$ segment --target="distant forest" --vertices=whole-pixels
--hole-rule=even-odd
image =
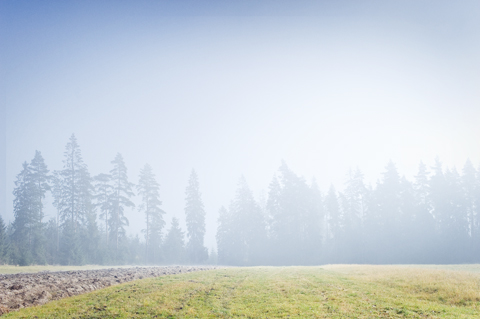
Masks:
[[[244,178],[240,179],[237,192],[229,207],[220,208],[217,233],[217,251],[208,251],[204,245],[205,227],[205,214],[197,174],[192,170],[185,193],[185,207],[186,233],[180,228],[178,219],[173,218],[170,226],[166,225],[160,199],[159,186],[151,167],[148,163],[142,168],[136,186],[129,181],[126,166],[120,153],[112,160],[110,172],[91,177],[83,160],[76,138],[72,134],[64,151],[63,169],[50,172],[40,152],[36,152],[30,163],[25,162],[15,181],[14,221],[7,226],[0,215],[0,264],[28,265],[33,264],[61,264],[65,265],[98,264],[114,265],[129,264],[187,264],[254,265],[312,265],[330,263],[408,264],[413,263],[469,263],[480,262],[480,173],[468,159],[460,173],[455,169],[444,169],[439,159],[430,169],[421,162],[413,182],[401,176],[392,162],[387,163],[382,176],[374,186],[367,186],[359,169],[349,172],[344,190],[339,192],[332,185],[326,194],[321,193],[315,181],[309,183],[302,177],[298,176],[283,162],[270,184],[267,197],[256,201]],[[124,213],[127,208],[139,210],[146,222],[141,236],[127,236],[126,232],[129,222]],[[51,192],[57,212],[56,217],[46,221],[44,214],[44,200],[47,192]],[[133,196],[139,196],[141,204],[136,208],[132,201]]]

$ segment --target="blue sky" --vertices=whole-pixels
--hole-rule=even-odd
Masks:
[[[476,166],[480,164],[479,129],[480,107],[480,4],[476,1],[457,3],[449,1],[401,1],[280,2],[276,1],[209,2],[111,1],[34,2],[12,1],[2,6],[5,46],[2,51],[6,133],[6,220],[12,220],[13,181],[23,161],[30,161],[36,149],[42,151],[50,170],[61,169],[63,150],[70,135],[75,132],[92,175],[108,171],[116,152],[122,152],[134,184],[141,166],[148,162],[157,174],[168,224],[172,215],[183,218],[184,191],[190,170],[195,167],[199,176],[208,216],[207,245],[213,245],[217,210],[233,197],[238,179],[243,174],[257,197],[265,191],[282,158],[297,173],[309,179],[314,175],[323,191],[333,182],[340,190],[348,168],[361,167],[369,183],[375,183],[390,158],[407,177],[414,176],[420,159],[430,165],[438,155],[446,165],[461,168],[468,157]],[[137,211],[130,211],[129,218],[134,232],[143,227],[143,218]],[[56,211],[49,205],[47,214],[52,217]]]

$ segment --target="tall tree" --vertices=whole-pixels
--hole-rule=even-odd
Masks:
[[[186,250],[188,258],[190,262],[196,264],[205,262],[208,257],[208,249],[204,246],[205,226],[205,212],[200,191],[198,178],[196,172],[192,170],[187,187],[185,192],[186,200],[185,210],[187,230],[187,236],[188,240]]]
[[[117,153],[115,159],[111,162],[114,167],[110,172],[112,187],[112,192],[110,198],[110,204],[111,212],[109,221],[112,239],[115,246],[115,260],[118,261],[119,241],[121,238],[125,238],[125,226],[128,226],[128,219],[124,216],[125,208],[129,207],[131,208],[135,206],[130,199],[134,194],[132,190],[133,184],[128,181],[127,169],[121,154]]]
[[[178,218],[174,217],[172,219],[171,226],[166,236],[164,243],[164,248],[165,262],[172,264],[179,264],[185,262],[185,254],[184,233],[180,227]]]
[[[412,223],[412,227],[411,241],[415,244],[412,250],[414,254],[414,263],[425,263],[435,257],[435,250],[438,249],[435,244],[435,220],[432,214],[432,206],[430,193],[429,174],[427,167],[423,162],[420,162],[417,175],[415,177],[413,185],[414,193],[414,219]],[[424,252],[429,252],[428,254]]]
[[[470,262],[468,254],[470,249],[469,242],[470,233],[468,215],[465,203],[465,198],[462,187],[460,175],[455,168],[445,170],[445,178],[447,190],[447,211],[448,213],[444,230],[445,231],[442,235],[445,241],[443,244],[445,251],[450,251],[447,261],[450,262]]]
[[[461,184],[463,196],[463,205],[468,224],[468,231],[470,239],[470,253],[474,254],[476,247],[477,238],[479,237],[478,230],[478,218],[476,205],[477,188],[477,182],[476,178],[477,172],[470,160],[467,160],[463,168],[462,173],[461,180]]]
[[[319,264],[321,261],[324,231],[324,218],[325,212],[323,204],[323,198],[317,183],[314,178],[308,190],[306,188],[306,200],[308,204],[306,210],[306,222],[304,230],[305,234],[305,242],[304,244],[307,255],[306,260],[306,264]]]
[[[53,193],[55,198],[54,203],[58,211],[62,236],[60,242],[61,263],[68,264],[80,264],[95,258],[91,254],[97,253],[87,248],[93,246],[91,240],[95,240],[96,217],[92,203],[92,196],[93,188],[86,164],[84,163],[76,137],[72,134],[64,152],[63,169],[55,172],[55,189]]]
[[[105,246],[108,250],[109,244],[109,230],[108,226],[110,218],[111,204],[111,200],[113,189],[111,182],[111,175],[102,173],[94,177],[94,181],[95,193],[94,198],[95,202],[95,206],[99,208],[100,212],[99,217],[103,221],[104,227],[104,234]]]
[[[139,181],[137,187],[138,194],[141,196],[142,203],[139,207],[139,211],[143,211],[145,215],[146,227],[143,231],[145,235],[145,261],[147,264],[156,262],[159,258],[159,252],[161,237],[161,232],[165,224],[163,217],[165,213],[160,207],[162,203],[159,198],[159,185],[156,180],[150,165],[146,164],[140,172]]]
[[[364,223],[367,205],[366,204],[366,194],[367,190],[363,180],[363,175],[358,168],[354,171],[349,170],[345,190],[341,197],[342,197],[342,208],[344,215],[344,230],[343,247],[344,253],[347,257],[344,261],[358,263],[363,262],[365,242],[364,233]]]
[[[30,167],[28,163],[24,162],[22,166],[22,171],[17,176],[13,193],[15,197],[14,202],[14,216],[15,218],[12,226],[13,230],[12,237],[12,256],[14,263],[21,265],[27,265],[33,262],[33,258],[31,249],[33,237],[34,211],[34,189],[33,191],[34,184],[32,184]]]
[[[399,256],[398,249],[402,240],[402,226],[401,195],[401,186],[400,177],[394,163],[391,160],[387,165],[383,174],[383,178],[377,186],[376,192],[377,194],[376,198],[379,212],[379,214],[382,218],[381,224],[384,228],[380,228],[380,243],[382,243],[381,250],[383,258],[383,262],[397,262],[396,259]]]
[[[273,248],[273,259],[276,264],[287,265],[299,263],[310,263],[319,256],[307,251],[306,247],[309,247],[315,240],[309,237],[316,236],[315,231],[309,231],[313,225],[318,228],[321,222],[320,211],[315,212],[312,203],[313,192],[304,179],[296,175],[288,167],[283,161],[278,171],[279,175],[278,183],[272,182],[269,194],[269,198],[267,207],[272,220],[270,228]],[[322,244],[318,238],[318,245]]]
[[[40,152],[36,150],[35,155],[30,164],[30,169],[32,188],[32,218],[31,222],[32,226],[32,241],[31,245],[33,260],[36,264],[42,264],[46,263],[45,255],[46,255],[45,247],[46,243],[46,239],[44,233],[44,229],[43,218],[44,220],[43,201],[47,191],[51,190],[49,183],[50,178],[48,169]]]
[[[327,251],[329,254],[328,259],[334,262],[334,263],[339,261],[339,256],[338,252],[340,243],[339,238],[343,237],[342,236],[342,219],[336,188],[332,184],[324,200],[325,211],[326,231],[325,240],[327,247]]]
[[[8,251],[7,240],[6,227],[3,219],[1,215],[0,216],[0,265],[2,264],[6,264],[7,262],[7,257]]]
[[[256,202],[250,189],[243,175],[239,182],[236,195],[230,206],[230,211],[232,219],[232,237],[234,245],[234,256],[237,265],[259,265],[265,262],[264,252],[266,243],[266,234],[265,223],[262,212],[259,206]]]
[[[233,233],[232,229],[233,225],[233,219],[226,208],[222,206],[219,211],[218,224],[216,236],[217,247],[218,253],[218,263],[221,265],[227,265],[232,264],[233,260],[232,237]]]

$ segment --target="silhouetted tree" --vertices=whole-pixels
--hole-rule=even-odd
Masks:
[[[39,264],[46,264],[45,253],[46,239],[44,235],[44,226],[43,221],[44,217],[43,202],[47,191],[51,190],[49,183],[50,178],[48,169],[40,152],[36,150],[35,155],[30,164],[30,170],[33,194],[32,195],[32,218],[31,222],[32,226],[32,241],[31,245],[33,260],[34,263]]]
[[[1,215],[0,216],[0,264],[6,264],[8,260],[7,258],[8,252],[6,228],[4,221]]]
[[[34,193],[30,168],[27,162],[22,163],[22,171],[17,176],[15,183],[15,188],[13,192],[14,196],[14,221],[12,225],[13,232],[11,236],[12,240],[12,245],[11,250],[13,262],[20,265],[27,265],[33,262],[33,258],[31,249],[32,245],[34,212],[34,201],[33,197]]]
[[[205,227],[205,212],[200,192],[198,178],[195,171],[192,170],[185,193],[185,201],[186,199],[185,210],[188,242],[187,243],[186,249],[188,260],[192,263],[196,264],[203,263],[208,259],[208,251],[204,245]]]
[[[256,265],[261,264],[265,261],[264,254],[267,239],[263,215],[248,186],[244,177],[242,177],[239,182],[236,195],[230,206],[230,215],[232,219],[231,228],[232,233],[231,238],[233,244],[231,256],[237,265]]]
[[[338,252],[340,248],[340,243],[339,238],[343,237],[342,219],[337,193],[333,185],[331,185],[327,194],[324,201],[325,211],[325,219],[327,224],[326,228],[325,243],[327,247],[327,251],[329,252],[328,260],[329,260],[335,263],[339,261],[339,256]]]
[[[165,262],[172,264],[179,264],[185,262],[185,254],[184,233],[179,226],[179,222],[177,218],[173,217],[172,219],[171,226],[165,238],[163,251],[165,258]]]
[[[218,224],[217,229],[216,238],[218,253],[218,263],[221,265],[228,265],[233,264],[233,255],[232,257],[233,249],[233,242],[232,238],[233,232],[232,230],[233,226],[233,220],[230,214],[226,208],[222,206],[219,211]]]
[[[139,182],[137,186],[137,190],[142,200],[142,203],[139,207],[139,211],[143,211],[145,215],[146,227],[143,231],[145,235],[145,261],[148,265],[149,262],[157,263],[159,256],[159,251],[161,240],[161,232],[165,224],[162,216],[166,213],[160,208],[161,202],[159,198],[159,185],[156,180],[150,165],[146,164],[140,172]]]
[[[343,231],[341,232],[345,235],[340,237],[342,248],[343,262],[356,263],[363,262],[365,242],[364,233],[364,223],[367,205],[366,204],[366,194],[367,190],[363,181],[363,175],[358,168],[353,172],[350,170],[347,177],[345,191],[341,194],[342,210],[343,214],[342,217]]]
[[[99,218],[103,221],[104,227],[104,239],[105,253],[109,252],[108,251],[109,245],[109,229],[108,225],[111,218],[110,213],[112,209],[111,205],[112,203],[111,197],[112,197],[113,188],[111,184],[111,175],[102,173],[94,177],[95,196],[94,196],[95,206],[100,209]]]
[[[429,177],[426,165],[422,162],[420,162],[418,172],[413,183],[414,191],[414,217],[412,223],[412,233],[410,239],[412,243],[412,252],[414,260],[413,262],[425,263],[432,259],[432,255],[435,256],[437,248],[435,242],[435,220],[432,214],[432,205],[430,193]],[[427,255],[425,251],[431,252]]]
[[[320,231],[321,219],[321,212],[318,207],[314,202],[318,203],[318,199],[314,200],[314,193],[303,178],[296,175],[288,168],[285,162],[282,162],[278,172],[279,173],[278,182],[274,181],[270,184],[269,198],[267,202],[267,207],[271,222],[270,227],[270,231],[273,248],[273,261],[277,264],[286,265],[311,263],[319,257],[317,253],[310,251],[307,247],[315,250],[321,243],[321,235],[315,232]]]
[[[119,242],[125,239],[125,226],[129,225],[128,219],[125,216],[124,212],[127,207],[131,208],[135,206],[130,199],[134,194],[132,190],[133,184],[128,181],[127,169],[121,154],[117,153],[115,159],[111,162],[114,167],[110,172],[111,184],[111,193],[109,197],[110,204],[108,206],[110,209],[110,215],[108,220],[109,224],[111,238],[115,248],[115,261],[118,262],[120,257],[119,254]]]
[[[469,255],[474,255],[476,250],[476,244],[478,241],[479,235],[478,231],[479,227],[477,207],[476,207],[478,199],[477,191],[478,187],[476,178],[477,174],[476,170],[470,160],[467,160],[462,170],[461,183],[463,198],[463,207],[465,211],[465,215],[468,223],[468,227],[467,232],[469,236],[470,240]],[[468,261],[473,263],[473,260]]]
[[[54,189],[53,193],[55,198],[54,203],[59,213],[59,218],[61,231],[60,248],[60,262],[64,264],[80,264],[86,261],[93,261],[97,252],[90,249],[94,245],[93,241],[98,239],[96,227],[96,216],[92,202],[93,187],[91,183],[91,179],[86,165],[83,161],[78,143],[73,134],[66,146],[63,170],[55,171],[55,176]]]

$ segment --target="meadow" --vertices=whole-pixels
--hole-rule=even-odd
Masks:
[[[24,309],[6,314],[1,318],[480,318],[480,265],[439,266],[415,266],[327,265],[315,267],[235,267],[139,280],[114,286],[82,295],[50,302],[44,305]]]

